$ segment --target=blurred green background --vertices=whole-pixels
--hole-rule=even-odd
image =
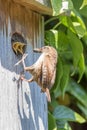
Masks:
[[[75,129],[82,130],[86,130],[87,128],[87,122],[86,124],[87,118],[87,0],[51,0],[51,3],[53,11],[53,15],[54,16],[50,17],[49,16],[45,17],[45,45],[49,45],[54,47],[57,49],[58,55],[57,71],[56,76],[56,80],[54,86],[51,90],[51,92],[52,102],[48,104],[48,112],[49,130],[77,130]]]

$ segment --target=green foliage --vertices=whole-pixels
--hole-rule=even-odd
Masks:
[[[57,0],[53,1],[55,0],[51,0],[51,2],[53,9],[53,14],[54,16],[59,14],[60,10],[62,7],[62,0],[57,1],[59,0]]]
[[[86,86],[87,72],[87,59],[86,61],[87,51],[86,47],[87,45],[87,12],[87,1],[85,0],[78,0],[76,1],[72,0],[51,0],[51,2],[53,10],[53,17],[49,18],[46,22],[45,25],[45,44],[48,45],[52,46],[56,48],[58,52],[58,62],[57,67],[56,78],[54,86],[51,91],[52,102],[48,105],[52,107],[52,109],[49,109],[48,117],[49,119],[49,130],[72,130],[71,126],[70,126],[69,122],[74,122],[83,123],[86,121],[87,117],[87,90],[85,86]],[[64,106],[65,104],[67,105],[67,100],[65,97],[66,93],[68,94],[69,102],[68,106]],[[63,5],[65,1],[67,2],[68,1],[68,6],[63,6]],[[69,108],[69,105],[74,106],[74,110]],[[61,96],[62,96],[61,102],[60,100],[59,100]],[[47,26],[48,27],[50,28],[48,30]]]
[[[72,121],[82,123],[86,122],[84,121],[86,120],[82,117],[80,115],[69,108],[61,105],[58,105],[58,107],[56,107],[53,113],[54,116],[56,120],[60,120],[61,122],[61,120],[66,121]]]
[[[55,120],[53,115],[49,112],[48,115],[48,121],[49,125],[47,126],[49,126],[49,130],[57,130],[57,127],[56,120]]]
[[[76,101],[78,101],[83,105],[86,107],[87,110],[87,92],[78,84],[74,81],[71,80],[68,85],[69,85],[68,88],[68,90],[66,90],[78,100]]]
[[[63,120],[59,121],[61,120],[57,120],[57,122],[58,130],[71,130],[71,128],[68,122]]]

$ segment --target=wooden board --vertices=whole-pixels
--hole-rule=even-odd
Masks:
[[[20,72],[24,70],[21,64],[15,68],[14,65],[21,57],[17,57],[14,53],[12,49],[11,42],[11,37],[14,32],[18,32],[22,34],[26,39],[27,40],[27,44],[26,53],[28,53],[28,56],[26,60],[26,65],[32,65],[37,59],[39,55],[34,54],[33,52],[33,48],[36,47],[41,47],[43,44],[43,35],[44,37],[43,23],[44,19],[43,18],[40,14],[35,13],[30,10],[27,11],[26,8],[9,0],[0,0],[0,130],[46,130],[48,129],[47,112],[47,104],[46,95],[41,93],[39,88],[36,83],[32,83],[28,84],[28,83],[24,81],[22,82],[17,82],[18,78],[19,80]],[[26,78],[30,78],[32,76],[27,73],[25,73]]]
[[[52,11],[53,12],[51,7],[47,6],[47,2],[43,2],[44,0],[43,1],[39,0],[38,1],[34,0],[15,0],[13,1],[23,6],[27,9],[30,9],[36,12],[46,15],[52,15]],[[49,4],[48,3],[48,5],[49,5]]]

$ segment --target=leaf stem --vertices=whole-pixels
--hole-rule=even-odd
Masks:
[[[60,22],[56,24],[53,28],[54,29],[55,29],[62,23]]]
[[[49,19],[45,22],[44,26],[45,25],[46,25],[52,21],[58,19],[58,17],[53,17]]]

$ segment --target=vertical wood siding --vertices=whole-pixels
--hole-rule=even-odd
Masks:
[[[0,130],[48,130],[47,115],[47,104],[46,95],[41,93],[39,88],[36,83],[30,83],[30,84],[24,81],[22,82],[18,82],[13,79],[18,79],[21,71],[23,71],[23,68],[21,64],[15,68],[14,65],[21,57],[17,57],[14,53],[12,49],[11,42],[11,37],[14,32],[18,32],[22,34],[25,38],[27,40],[27,44],[26,53],[28,53],[28,57],[26,59],[26,64],[27,66],[31,65],[35,62],[39,55],[33,53],[33,48],[36,47],[41,47],[43,44],[43,17],[39,14],[35,13],[30,10],[27,11],[25,8],[17,4],[16,4],[9,0],[0,0]],[[32,76],[28,74],[30,73],[25,73],[26,78],[30,78]]]

